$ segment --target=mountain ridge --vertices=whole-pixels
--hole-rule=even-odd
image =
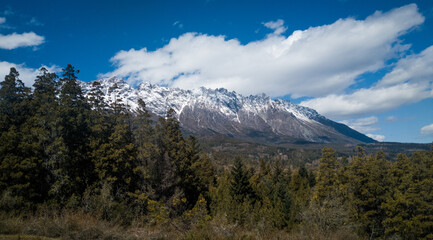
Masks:
[[[169,108],[174,109],[184,131],[190,133],[198,135],[220,134],[239,139],[257,142],[274,143],[350,143],[355,144],[377,142],[365,135],[354,130],[343,124],[335,122],[319,114],[313,109],[298,105],[283,99],[272,99],[265,94],[244,96],[235,92],[223,88],[213,89],[202,87],[192,90],[185,90],[177,88],[170,88],[148,83],[141,83],[137,88],[133,88],[122,79],[115,77],[86,82],[79,82],[86,97],[91,92],[92,84],[96,81],[100,83],[99,88],[104,94],[104,99],[109,105],[116,101],[121,102],[132,110],[137,108],[138,99],[143,99],[149,111],[158,116],[164,116]]]

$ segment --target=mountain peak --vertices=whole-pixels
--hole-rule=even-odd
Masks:
[[[342,124],[334,122],[318,114],[315,110],[295,104],[287,100],[281,99],[272,100],[267,94],[245,96],[223,88],[211,89],[203,87],[192,90],[185,90],[160,86],[146,82],[140,84],[136,90],[119,78],[113,77],[106,79],[99,79],[106,103],[111,104],[115,101],[119,101],[133,110],[138,106],[138,99],[144,100],[149,111],[159,116],[164,116],[169,108],[174,109],[183,129],[194,134],[221,134],[237,138],[254,141],[275,142],[311,142],[315,143],[338,142],[351,143],[374,142],[374,140]],[[91,83],[81,83],[85,95],[91,91]]]

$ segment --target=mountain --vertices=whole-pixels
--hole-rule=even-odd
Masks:
[[[120,78],[112,77],[112,78],[95,80],[100,83],[100,88],[104,95],[105,101],[110,104],[117,100],[134,110],[137,106],[137,102],[139,98],[144,100],[149,111],[158,116],[164,116],[169,108],[174,109],[184,131],[200,136],[221,135],[243,140],[266,143],[345,143],[354,144],[375,142],[376,141],[354,130],[343,124],[332,121],[319,114],[315,110],[295,104],[287,100],[279,99],[274,100],[264,94],[258,95],[243,96],[235,92],[231,92],[223,88],[215,89],[208,89],[203,87],[193,90],[184,90],[177,88],[169,88],[142,82],[137,89],[133,88]],[[94,82],[80,82],[84,94],[88,96]]]

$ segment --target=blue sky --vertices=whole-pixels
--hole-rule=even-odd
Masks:
[[[383,141],[414,142],[427,143],[433,141],[433,9],[433,0],[414,1],[392,0],[386,1],[350,0],[284,1],[236,1],[208,0],[186,1],[41,1],[22,0],[10,1],[0,0],[0,74],[4,76],[11,66],[17,67],[21,74],[21,78],[27,85],[31,85],[39,67],[46,66],[53,71],[58,71],[69,63],[80,69],[79,79],[86,81],[116,75],[123,78],[133,85],[145,81],[188,89],[203,86],[214,88],[223,87],[245,94],[265,93],[273,97],[282,97],[312,108],[331,119],[345,123],[359,131]]]

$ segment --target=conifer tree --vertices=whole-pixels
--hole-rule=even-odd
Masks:
[[[247,199],[252,200],[254,199],[254,193],[251,185],[249,181],[249,175],[245,168],[245,167],[240,157],[236,157],[234,161],[234,164],[231,170],[230,192],[233,198],[234,199],[239,202],[242,202]]]
[[[186,164],[186,147],[184,138],[180,129],[180,123],[176,118],[176,114],[173,109],[169,109],[165,118],[160,117],[155,127],[154,135],[155,147],[154,156],[149,163],[151,188],[152,190],[151,198],[164,202],[169,208],[172,215],[180,215],[191,206],[188,202],[186,196],[182,177],[188,175],[185,173],[190,172],[190,164]]]
[[[62,85],[60,93],[60,104],[58,108],[59,116],[59,120],[56,126],[57,135],[50,147],[51,153],[51,158],[50,162],[51,170],[55,178],[55,182],[50,191],[52,195],[56,197],[59,202],[63,204],[76,204],[85,189],[93,180],[93,171],[92,162],[89,158],[88,140],[90,132],[89,123],[88,125],[90,107],[84,97],[80,87],[76,80],[76,75],[79,71],[74,69],[74,67],[69,64],[63,71],[62,77],[60,80]]]
[[[138,107],[136,111],[136,115],[134,121],[134,140],[137,150],[137,166],[134,170],[139,176],[140,181],[139,186],[139,192],[147,194],[151,191],[150,180],[151,178],[150,173],[150,165],[152,161],[156,156],[155,147],[155,142],[154,129],[152,125],[151,115],[146,108],[145,102],[141,98],[138,101]]]
[[[9,74],[5,76],[4,81],[0,82],[0,133],[8,130],[11,125],[19,126],[25,121],[28,116],[28,103],[23,101],[29,100],[30,94],[30,89],[24,86],[24,84],[19,78],[19,73],[15,68],[11,68]]]
[[[11,68],[9,74],[5,76],[5,80],[0,83],[0,164],[0,190],[2,193],[9,192],[12,196],[17,198],[19,204],[29,207],[32,201],[39,198],[37,189],[33,183],[33,173],[38,171],[32,171],[38,164],[37,160],[32,156],[31,152],[26,151],[28,146],[33,143],[22,142],[28,132],[23,130],[29,129],[24,123],[31,115],[29,107],[30,97],[30,89],[24,86],[23,82],[19,78],[19,74],[15,68]]]
[[[100,145],[96,147],[95,158],[94,160],[95,170],[98,176],[100,183],[108,183],[111,187],[113,196],[119,200],[124,197],[129,193],[134,193],[137,188],[138,181],[134,170],[136,167],[136,147],[134,143],[134,137],[132,132],[131,115],[124,107],[121,103],[116,101],[111,107],[112,111],[109,117],[108,121],[110,124],[106,130],[107,138],[100,141]],[[99,110],[103,114],[103,110]]]
[[[188,207],[194,206],[200,195],[206,196],[210,185],[213,179],[214,174],[214,170],[209,158],[205,155],[200,155],[200,147],[196,138],[192,135],[187,138],[185,142],[185,156],[179,167],[180,169],[180,175],[181,187],[185,193],[187,199]]]
[[[357,154],[349,165],[348,174],[349,187],[348,190],[349,203],[353,212],[356,221],[362,224],[362,231],[372,237],[377,237],[382,235],[384,230],[382,223],[384,215],[381,205],[385,200],[385,194],[388,190],[388,185],[386,178],[388,169],[386,160],[383,153],[379,152],[378,157],[372,156],[367,157],[364,152],[364,149],[359,147]]]
[[[391,191],[382,207],[386,214],[386,218],[383,222],[386,236],[392,236],[397,235],[404,239],[431,239],[433,236],[433,219],[432,215],[433,207],[433,175],[432,166],[433,160],[432,156],[433,150],[428,153],[416,153],[409,159],[405,154],[399,154],[396,161],[392,166],[390,175]]]
[[[310,197],[310,189],[309,184],[308,173],[305,167],[301,167],[293,172],[288,186],[292,197],[292,203],[290,213],[290,224],[295,224],[301,221],[299,214],[303,210],[308,206]]]
[[[49,184],[51,184],[52,177],[48,169],[48,163],[49,155],[48,146],[53,142],[55,133],[55,123],[57,120],[57,114],[56,110],[58,105],[56,97],[57,93],[57,75],[54,73],[49,73],[47,69],[43,67],[40,70],[40,74],[36,79],[34,85],[33,97],[29,104],[31,111],[31,115],[23,125],[21,129],[23,133],[23,138],[18,147],[23,152],[23,156],[27,162],[31,162],[33,166],[31,173],[27,175],[31,181],[33,191],[36,198],[33,198],[33,202],[41,202],[47,199],[48,196]]]
[[[331,148],[324,147],[322,151],[322,156],[319,163],[319,170],[317,176],[317,182],[315,186],[315,189],[313,197],[314,200],[320,202],[328,197],[332,196],[337,197],[336,192],[338,189],[338,176],[337,172],[338,168],[338,162],[335,155],[335,151]]]

